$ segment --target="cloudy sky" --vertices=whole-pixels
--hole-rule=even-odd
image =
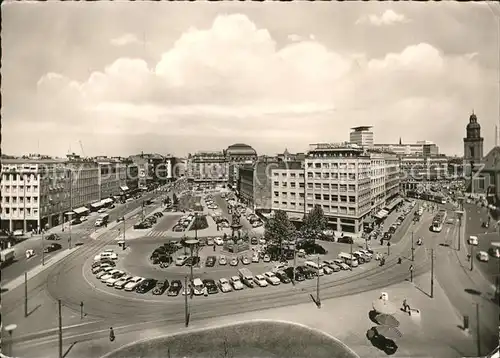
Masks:
[[[219,150],[237,142],[249,143],[260,153],[273,154],[285,150],[304,151],[309,143],[348,141],[350,126],[374,125],[375,142],[389,143],[432,140],[447,154],[462,154],[465,126],[473,108],[479,119],[485,139],[485,154],[494,144],[494,128],[499,119],[499,87],[498,8],[486,4],[434,3],[253,3],[58,2],[54,3],[12,3],[3,5],[2,42],[2,87],[3,153],[15,154],[35,152],[63,156],[71,150],[85,155],[127,155],[143,151],[182,155],[199,150]]]

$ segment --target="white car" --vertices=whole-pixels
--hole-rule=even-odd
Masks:
[[[224,243],[223,239],[219,237],[218,237],[214,239],[215,244],[218,246],[222,246]]]
[[[107,275],[110,271],[114,270],[114,267],[110,266],[109,267],[105,267],[103,270],[98,273],[97,272],[96,278],[99,279],[105,275]]]
[[[261,245],[265,245],[266,244],[266,240],[264,238],[260,238],[262,239],[259,239],[259,244]]]
[[[223,255],[222,254],[219,258],[218,263],[219,261],[219,265],[225,265],[227,264],[227,260],[225,256]]]
[[[188,256],[186,255],[182,255],[178,257],[177,257],[175,261],[175,265],[178,266],[183,266],[188,258]]]
[[[224,293],[231,292],[233,289],[231,285],[227,279],[226,278],[222,278],[218,280],[218,285],[221,291],[222,292]]]
[[[262,275],[256,275],[254,278],[254,282],[260,287],[267,287],[268,285],[268,284],[265,277]]]
[[[469,245],[476,246],[478,246],[478,237],[476,236],[470,236],[468,241]]]
[[[275,273],[279,271],[284,271],[288,268],[288,264],[279,264],[275,266],[274,267],[272,270],[273,273]]]
[[[259,263],[260,259],[259,255],[258,253],[254,253],[252,257],[252,262],[255,263]]]
[[[277,278],[273,272],[267,272],[263,274],[263,275],[268,283],[275,286],[280,285],[281,281]]]
[[[88,217],[86,216],[81,216],[80,219],[81,222],[84,222],[88,220]]]
[[[114,274],[119,272],[121,270],[116,269],[112,269],[105,274],[100,277],[101,282],[105,282],[109,279],[113,277]]]
[[[112,266],[107,263],[97,266],[92,268],[91,272],[94,274],[97,274],[104,270],[105,268],[110,267]]]
[[[106,280],[105,282],[107,286],[114,286],[117,280],[125,275],[125,272],[121,270],[115,270],[117,271],[113,273],[111,277]],[[104,283],[103,278],[101,278],[101,279]]]
[[[243,284],[238,276],[234,276],[230,278],[230,282],[234,289],[235,290],[242,290],[244,288]]]
[[[371,259],[373,258],[373,254],[369,252],[370,251],[363,249],[359,249],[361,250],[357,250],[360,252]]]
[[[334,272],[333,269],[328,266],[324,266],[323,269],[324,274],[329,275],[333,273]]]
[[[108,210],[106,208],[102,208],[98,210],[98,213],[104,213]]]
[[[231,258],[230,262],[230,266],[237,266],[238,264],[238,259],[236,258]]]
[[[115,282],[113,286],[118,289],[122,289],[128,282],[130,280],[134,277],[130,275],[127,275],[120,278]]]
[[[118,255],[114,252],[104,251],[94,256],[94,261],[99,261],[103,259],[107,259],[116,260],[118,259]]]
[[[135,277],[134,277],[124,286],[124,290],[127,291],[131,291],[135,290],[138,285],[144,280],[144,278],[137,276]]]
[[[182,295],[184,296],[189,295],[191,294],[192,288],[189,284],[187,287],[183,287],[182,291]]]
[[[263,259],[264,262],[267,263],[271,261],[271,260],[270,256],[266,254]]]
[[[482,262],[487,262],[489,261],[489,257],[487,252],[483,251],[479,251],[477,254],[477,259]]]

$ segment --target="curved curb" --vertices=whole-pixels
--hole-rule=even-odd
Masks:
[[[227,328],[252,323],[277,323],[286,325],[290,325],[311,331],[317,334],[333,341],[352,355],[358,358],[360,358],[360,356],[344,343],[335,337],[321,330],[307,326],[307,325],[295,322],[283,320],[261,319],[251,319],[232,323],[218,324],[208,327],[189,329],[184,331],[171,334],[164,334],[135,341],[124,345],[100,357],[103,358],[109,358],[121,351],[139,344],[156,340],[169,338],[173,338],[191,333],[197,333],[223,328]]]

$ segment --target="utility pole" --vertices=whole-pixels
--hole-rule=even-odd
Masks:
[[[479,307],[479,303],[476,303],[476,322],[477,326],[476,333],[476,337],[477,349],[478,357],[482,356],[481,355],[481,350],[480,331],[480,324]]]
[[[72,200],[72,171],[70,168],[69,172],[70,186],[70,212],[69,239],[68,238],[69,249],[71,249],[72,237],[72,214],[73,209]]]
[[[412,230],[411,243],[411,259],[413,263],[414,260],[414,234]]]
[[[317,263],[318,267],[317,272],[317,282],[316,303],[318,308],[321,308],[320,291],[320,259],[318,256]]]
[[[293,266],[292,279],[292,283],[295,287],[296,281],[295,283],[296,267],[296,263],[297,245],[297,237],[295,238],[294,253]]]
[[[58,312],[59,330],[59,358],[63,358],[63,351],[62,332],[62,304],[60,298],[58,301]]]
[[[473,271],[474,263],[474,246],[472,245],[470,245],[471,252],[470,257],[470,271]]]
[[[185,286],[184,290],[186,294],[184,295],[185,297],[185,327],[188,327],[189,323],[189,318],[188,299],[188,291],[187,293],[188,285],[188,278],[189,277],[185,276]]]
[[[26,217],[26,189],[27,181],[26,176],[23,172],[22,176],[23,180],[23,235],[27,234],[26,233],[27,228]]]
[[[43,230],[41,230],[41,237],[42,251],[41,249],[42,253],[42,266],[46,265],[45,264],[45,259],[44,242],[44,237]]]
[[[387,244],[387,255],[390,256],[390,250],[391,244],[389,241]]]
[[[80,304],[80,308],[81,318],[82,320],[84,316],[84,305],[83,300]]]
[[[430,290],[430,297],[433,298],[434,288],[434,249],[431,249],[431,274],[430,283],[431,287]]]
[[[123,250],[127,249],[126,248],[126,236],[125,231],[126,233],[126,220],[127,204],[125,206],[125,212],[123,216]]]
[[[410,265],[409,269],[410,275],[410,282],[413,283],[413,272],[414,268],[413,265]]]
[[[24,275],[24,280],[25,296],[24,305],[25,317],[28,317],[28,285],[27,272],[25,272]]]

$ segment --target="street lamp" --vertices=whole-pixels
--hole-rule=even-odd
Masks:
[[[13,332],[17,329],[17,325],[15,324],[10,324],[6,326],[5,329],[9,334],[9,340],[10,338],[9,347],[9,351],[11,358],[13,355],[13,343],[12,338]]]
[[[454,212],[457,215],[459,227],[458,234],[458,246],[457,250],[460,251],[461,247],[461,228],[462,218],[464,214],[464,211],[458,210]]]
[[[197,239],[187,239],[186,241],[185,239],[185,244],[189,246],[190,250],[190,261],[191,259],[190,266],[190,278],[191,284],[193,281],[193,268],[194,264],[193,251],[195,246],[199,244],[199,240]],[[192,299],[193,295],[191,292],[191,297]]]

